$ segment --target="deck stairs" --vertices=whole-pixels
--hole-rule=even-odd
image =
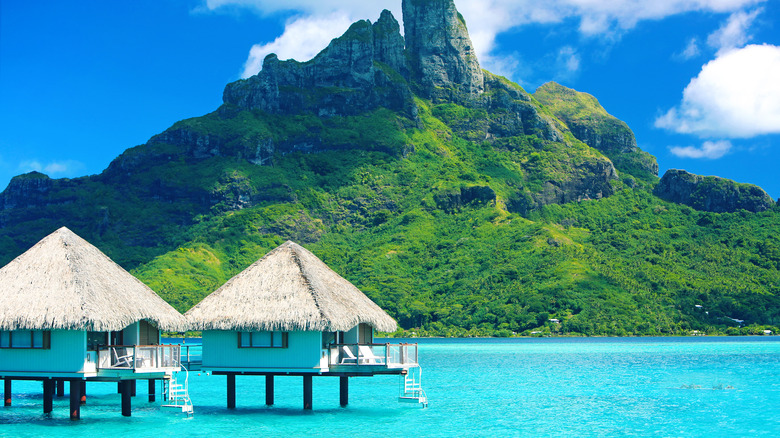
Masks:
[[[179,409],[189,417],[193,415],[193,405],[188,393],[188,369],[182,366],[183,372],[177,372],[173,374],[173,378],[167,383],[167,387],[165,393],[166,404],[162,405],[162,407],[173,408]]]
[[[412,403],[416,403],[421,404],[424,408],[428,406],[428,401],[426,393],[422,387],[421,380],[422,371],[421,367],[417,366],[409,369],[405,375],[401,375],[401,382],[400,387],[399,402]]]

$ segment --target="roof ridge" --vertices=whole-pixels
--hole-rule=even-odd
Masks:
[[[93,330],[121,328],[140,319],[154,320],[162,329],[184,329],[187,321],[171,306],[150,288],[115,262],[97,247],[65,227],[61,227],[42,239],[7,265],[0,269],[0,276],[6,289],[8,301],[0,304],[0,327],[18,327],[34,329],[80,329]]]
[[[327,318],[319,301],[319,295],[313,286],[311,280],[310,280],[308,271],[304,269],[304,267],[296,246],[301,246],[289,240],[287,243],[291,250],[291,254],[294,262],[300,271],[307,288],[311,294],[315,305],[320,315],[321,319],[327,321],[330,326],[331,321]]]

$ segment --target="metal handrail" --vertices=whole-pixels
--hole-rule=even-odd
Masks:
[[[98,369],[124,369],[129,370],[169,368],[178,368],[181,366],[180,361],[180,345],[176,344],[169,344],[167,345],[112,345],[100,346],[98,349]]]
[[[417,365],[417,356],[418,344],[406,343],[390,344],[386,343],[376,344],[347,343],[335,344],[328,345],[328,360],[329,366],[343,365],[368,366],[401,367],[412,365]],[[370,355],[366,354],[365,348],[359,348],[368,346]],[[379,355],[376,349],[383,349]]]

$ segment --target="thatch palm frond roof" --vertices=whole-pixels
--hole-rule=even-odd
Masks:
[[[347,331],[361,323],[366,323],[381,331],[394,331],[398,325],[392,318],[355,286],[332,270],[312,253],[294,242],[288,241],[270,252],[205,298],[185,314],[195,330],[229,330],[250,331],[254,330],[309,331]]]
[[[68,229],[63,227],[43,239],[27,251],[0,269],[0,330],[24,329],[35,330],[68,329],[73,330],[118,331],[141,319],[152,322],[163,330],[178,331],[187,329],[186,319],[152,290],[117,264],[95,247]]]

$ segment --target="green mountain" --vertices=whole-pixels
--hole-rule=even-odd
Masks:
[[[780,322],[780,210],[761,188],[677,171],[659,180],[656,159],[639,148],[628,126],[605,111],[594,97],[550,82],[531,95],[513,82],[480,69],[464,21],[451,0],[403,0],[405,37],[392,13],[384,11],[377,22],[358,21],[310,62],[283,61],[270,54],[258,75],[226,85],[221,106],[211,114],[178,122],[146,143],[124,151],[102,174],[73,179],[51,179],[38,172],[15,177],[0,197],[0,263],[5,264],[57,227],[68,226],[139,277],[182,312],[274,247],[289,239],[304,245],[392,314],[408,334],[459,336],[561,333],[591,335],[686,334],[693,330],[735,334],[776,330]]]

